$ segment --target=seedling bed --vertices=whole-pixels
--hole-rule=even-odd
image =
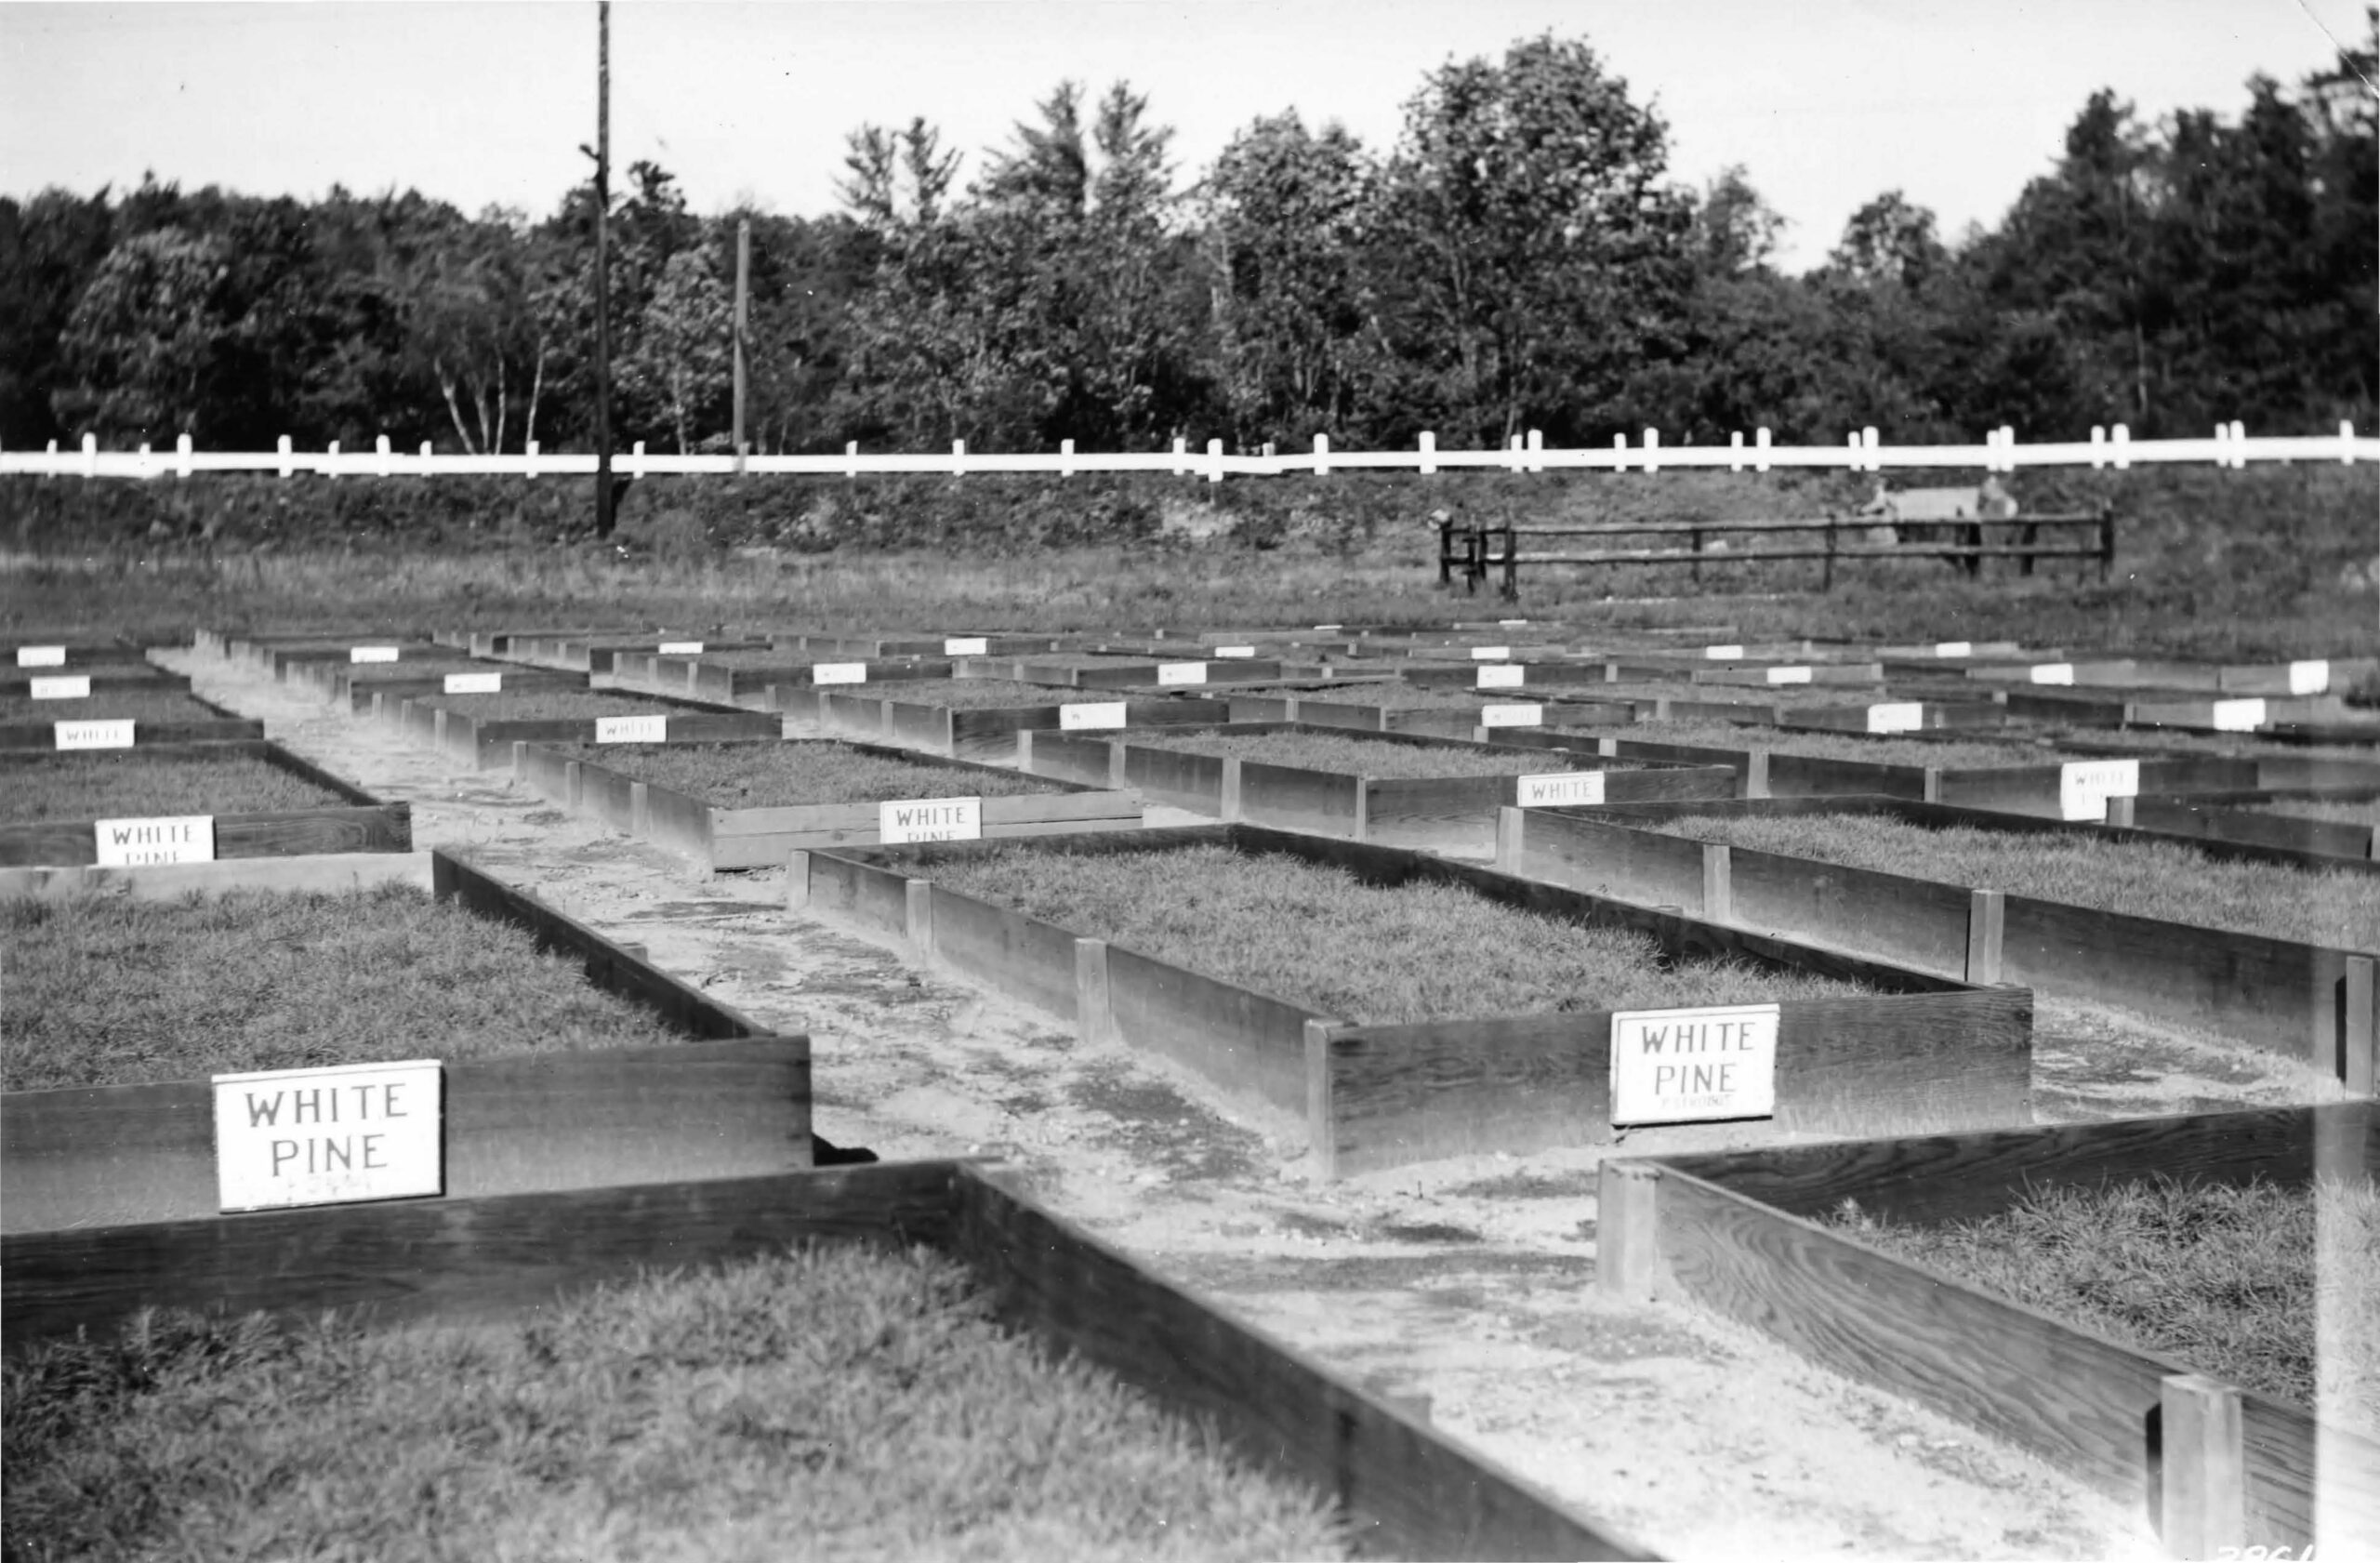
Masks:
[[[1977,681],[2052,691],[2061,687],[2093,687],[2144,690],[2186,690],[2234,695],[2310,695],[2342,692],[2380,668],[2380,658],[2349,657],[2272,664],[2220,665],[2177,660],[2106,657],[2072,660],[2041,659],[1986,664],[1967,668],[1964,676]]]
[[[1073,1020],[1089,1040],[1114,1040],[1165,1053],[1248,1104],[1303,1119],[1324,1176],[1448,1156],[1599,1143],[1610,1137],[1609,1013],[1593,1010],[1360,1026],[933,882],[937,877],[985,854],[1032,853],[1061,859],[1053,884],[1120,854],[1146,909],[1197,926],[1202,917],[1179,878],[1199,849],[1344,869],[1366,886],[1475,893],[1460,904],[1482,921],[1489,906],[1536,912],[1586,929],[1633,931],[1646,937],[1654,962],[1690,961],[1717,979],[1726,962],[1858,985],[1861,996],[1781,1001],[1775,1127],[1783,1132],[1855,1133],[1858,1124],[2019,1122],[2030,1116],[2030,993],[2013,987],[1977,988],[1951,979],[1526,881],[1423,854],[1238,824],[1129,835],[1088,835],[1007,843],[944,843],[796,854],[788,872],[790,898],[905,936],[922,952],[1004,992]],[[1285,906],[1263,917],[1225,919],[1223,931],[1252,943],[1272,971],[1362,986],[1335,965],[1297,954],[1310,920]],[[1429,961],[1399,970],[1381,985],[1455,979],[1509,959],[1441,911],[1441,943]],[[1513,1005],[1476,1001],[1471,1013]],[[1686,990],[1708,993],[1699,974]]]
[[[1565,750],[1515,747],[1396,734],[1367,734],[1285,723],[1245,723],[1152,735],[1139,742],[1038,733],[1020,734],[1020,765],[1037,775],[1134,789],[1151,801],[1222,818],[1404,847],[1484,855],[1493,851],[1497,808],[1523,802],[1535,806],[1595,799],[1731,798],[1734,777],[1726,768],[1615,763]],[[1560,777],[1524,785],[1522,776]]]
[[[1013,759],[1019,731],[1078,730],[1211,723],[1228,719],[1223,701],[1191,697],[1115,698],[1104,691],[1072,695],[1051,688],[1000,680],[920,680],[895,697],[771,684],[772,708],[811,722],[837,736],[891,743],[947,757],[998,762]]]
[[[2185,799],[2138,799],[2131,806],[2131,822],[2141,829],[2203,841],[2211,850],[2245,846],[2263,847],[2301,856],[2374,866],[2376,840],[2380,840],[2380,806],[2369,801],[2357,802],[2296,800],[2242,803],[2235,806]]]
[[[591,691],[534,691],[489,695],[422,695],[400,700],[385,695],[376,696],[373,709],[383,722],[392,722],[412,741],[483,769],[510,764],[514,743],[701,743],[778,738],[781,720],[769,714],[721,712],[660,696],[629,697]]]
[[[278,679],[287,680],[296,669],[316,663],[364,665],[451,659],[453,649],[410,637],[379,641],[351,640],[259,645],[250,657]]]
[[[22,695],[0,692],[0,750],[57,750],[263,739],[263,722],[247,720],[184,690],[149,688],[135,683],[95,684],[89,696],[35,700]]]
[[[1591,817],[1582,812],[1509,811],[1496,864],[1510,872],[1646,904],[1687,906],[1713,921],[1792,929],[1798,935],[1928,971],[1964,974],[1971,981],[2010,981],[2216,1030],[2251,1046],[2303,1060],[2364,1094],[2373,1090],[2373,957],[2368,947],[2347,947],[2215,929],[1785,854],[1692,840],[1614,817]],[[1734,804],[1730,812],[1753,816],[1842,813],[1840,800],[1780,800]],[[1889,811],[1927,828],[1974,822],[1972,815],[1943,815],[1922,805],[1862,801],[1854,807]],[[2340,905],[2369,907],[2367,877],[2335,881]],[[1852,830],[1882,837],[1885,823],[1865,813]],[[2039,837],[2010,838],[2015,856],[2042,850]],[[2310,891],[2321,877],[2272,868]],[[2198,858],[2198,876],[2217,868],[2190,849],[2165,847]],[[1643,814],[1668,814],[1663,805],[1643,805]],[[2177,866],[2176,885],[2192,871]]]
[[[376,695],[395,698],[452,694],[512,694],[534,691],[587,690],[588,675],[549,669],[533,669],[480,659],[453,657],[404,663],[355,665],[332,662],[300,665],[295,675],[318,689],[325,699],[343,706],[352,713],[369,715]]]
[[[1039,654],[1062,649],[1065,638],[1048,634],[1018,634],[976,630],[955,630],[933,634],[814,633],[777,635],[771,639],[778,649],[800,653],[809,660],[856,658],[1000,656]]]
[[[1286,676],[1281,661],[1232,658],[1151,659],[1076,652],[1012,658],[967,658],[959,663],[959,676],[993,678],[1039,685],[1155,692],[1172,689],[1194,689],[1214,684],[1266,683]]]
[[[384,802],[270,742],[248,740],[223,744],[138,747],[132,749],[0,757],[0,865],[86,865],[123,853],[129,861],[166,861],[204,835],[207,857],[231,859],[333,853],[411,851],[410,804]]]
[[[781,867],[793,849],[878,843],[889,810],[896,829],[948,828],[953,800],[974,799],[973,823],[985,838],[1138,827],[1140,801],[1127,792],[1021,775],[1013,771],[963,761],[920,762],[912,751],[838,741],[773,740],[626,749],[616,746],[515,746],[514,776],[540,795],[619,829],[693,857],[715,871]],[[930,800],[943,805],[930,812],[902,806]]]
[[[663,655],[709,657],[727,655],[764,653],[769,642],[747,638],[724,639],[665,634],[590,634],[579,632],[523,637],[510,644],[508,655],[558,670],[599,675],[617,674],[622,657],[647,657]]]
[[[1943,701],[1925,697],[1925,692],[1897,687],[1871,692],[1882,697],[1851,703],[1854,694],[1839,686],[1778,686],[1736,690],[1713,686],[1616,682],[1587,685],[1588,697],[1628,709],[1637,722],[1703,723],[1713,727],[1752,725],[1803,728],[1860,735],[1931,731],[1970,732],[2003,728],[2008,721],[2005,709],[1989,700]],[[1739,735],[1726,735],[1723,741],[1739,741]]]
[[[1570,699],[1503,699],[1504,691],[1423,689],[1401,682],[1328,685],[1316,688],[1280,686],[1232,693],[1228,713],[1232,722],[1291,722],[1379,732],[1405,732],[1480,741],[1508,737],[1511,731],[1630,722],[1633,712],[1623,704]]]
[[[441,853],[411,881],[325,894],[275,893],[218,872],[211,898],[76,895],[0,902],[11,953],[0,1139],[9,1196],[0,1227],[14,1232],[216,1217],[214,1074],[435,1058],[443,1062],[445,1197],[757,1174],[811,1165],[807,1039],[773,1035],[574,921]],[[177,1284],[152,1269],[31,1292],[26,1306],[67,1311],[85,1290]],[[19,1304],[10,1275],[9,1330]]]
[[[919,1334],[885,1307],[846,1335],[820,1337],[833,1288],[786,1277],[784,1254],[810,1245],[930,1248],[966,1273],[992,1318],[1061,1359],[1073,1356],[1144,1392],[1159,1411],[1211,1427],[1246,1467],[1312,1490],[1334,1507],[1347,1543],[1366,1556],[1633,1557],[1646,1556],[1486,1459],[1471,1454],[1265,1334],[1234,1321],[969,1163],[937,1161],[386,1206],[365,1212],[305,1211],[0,1240],[9,1346],[23,1352],[43,1337],[111,1328],[142,1299],[117,1286],[92,1299],[81,1317],[21,1310],[18,1295],[63,1273],[112,1274],[126,1254],[158,1253],[179,1264],[163,1304],[234,1316],[258,1307],[297,1319],[336,1305],[375,1323],[524,1329],[533,1361],[568,1360],[608,1398],[589,1411],[598,1438],[684,1429],[681,1411],[734,1436],[726,1459],[753,1459],[827,1471],[849,1468],[856,1451],[839,1446],[824,1460],[781,1409],[814,1404],[816,1394],[776,1393],[769,1363],[821,1362],[840,1384],[872,1365],[919,1367]],[[562,1298],[674,1266],[722,1272],[721,1278],[669,1278],[637,1283],[692,1293],[758,1292],[747,1312],[720,1312],[709,1328],[671,1327],[659,1308],[614,1329],[596,1326],[618,1302],[555,1308]],[[948,1510],[914,1467],[985,1471],[938,1404],[911,1424],[941,1437],[867,1485],[860,1501],[894,1503],[906,1492],[929,1515]],[[730,1503],[639,1502],[640,1514],[694,1514],[683,1540],[699,1551],[749,1538],[719,1517],[754,1491],[809,1490],[762,1465]],[[684,1393],[650,1405],[634,1383],[669,1391],[675,1381],[634,1343],[670,1338],[722,1396]],[[1065,1476],[1083,1463],[1050,1461],[1039,1431],[1005,1439],[1038,1468]],[[839,1526],[770,1537],[777,1546],[841,1552]],[[1235,1504],[1220,1490],[1203,1509],[1172,1512],[1169,1532]],[[708,1341],[758,1344],[729,1366],[702,1355]],[[425,1367],[419,1382],[478,1382],[481,1356],[469,1373]],[[1020,1543],[1025,1556],[1051,1556],[1051,1537],[1036,1527]],[[557,1491],[591,1519],[583,1482]],[[1005,1495],[1012,1486],[997,1464],[986,1486]]]
[[[955,664],[949,660],[817,662],[800,659],[800,654],[765,649],[696,657],[623,653],[615,662],[612,677],[623,683],[727,705],[765,698],[769,684],[783,684],[797,688],[950,679]]]
[[[189,692],[191,680],[147,662],[114,662],[94,663],[73,668],[18,668],[0,661],[0,693],[28,699],[35,690],[85,689],[94,692],[123,690],[134,692]]]
[[[2175,1556],[2204,1558],[2244,1546],[2354,1549],[2380,1531],[2380,1443],[2318,1423],[2307,1408],[2214,1380],[2170,1358],[2121,1344],[1891,1253],[1828,1218],[1851,1201],[1871,1219],[1931,1227],[2002,1215],[2027,1198],[2059,1189],[2091,1190],[2157,1177],[2235,1187],[2259,1179],[2294,1188],[2320,1176],[2369,1178],[2380,1168],[2380,1109],[2354,1104],[1605,1161],[1600,1177],[1598,1272],[1603,1288],[1629,1300],[1695,1303],[1781,1340],[1808,1358],[2010,1441],[2119,1501],[2144,1506]]]
[[[33,672],[48,669],[73,671],[126,664],[149,666],[146,647],[123,642],[88,642],[62,638],[46,640],[28,639],[0,649],[0,668]]]

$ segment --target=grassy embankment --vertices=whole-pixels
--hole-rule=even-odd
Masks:
[[[1961,827],[1935,829],[1868,814],[1766,818],[1693,816],[1658,822],[1653,828],[1673,835],[1968,886],[2134,916],[2357,950],[2380,950],[2380,888],[2369,875],[2213,858],[2190,846],[2083,836],[1995,832]]]
[[[560,753],[729,809],[876,802],[925,797],[1023,795],[1054,791],[1047,783],[1016,773],[959,768],[866,754],[831,742],[787,741],[783,743],[708,744],[654,747],[582,744],[553,746]]]
[[[1571,616],[1598,629],[1726,622],[1745,640],[1806,634],[1893,641],[1986,640],[2243,661],[2380,652],[2380,468],[2308,463],[2234,471],[2204,468],[2023,472],[2015,485],[2028,508],[2043,512],[2114,499],[2121,514],[2116,568],[2108,583],[2058,563],[2022,578],[2002,561],[1975,580],[1936,558],[1842,567],[1831,593],[1817,593],[1818,563],[1705,563],[1699,588],[1681,566],[1644,565],[1529,574],[1518,609],[1436,585],[1435,512],[1543,521],[1814,515],[1864,499],[1874,480],[1836,473],[1346,474],[1208,483],[1162,478],[646,481],[629,491],[620,538],[646,554],[627,563],[586,538],[591,485],[560,479],[336,482],[218,477],[176,481],[0,480],[0,542],[51,561],[0,575],[0,633],[124,630],[158,642],[186,642],[193,626],[349,626],[364,602],[376,617],[432,629],[593,622],[712,634],[803,625],[1144,629]],[[1906,484],[1975,483],[1979,473],[1904,476]]]
[[[1762,1002],[1861,995],[1867,990],[1830,979],[1728,962],[1670,962],[1649,937],[1516,910],[1456,886],[1415,884],[1392,890],[1365,884],[1350,873],[1282,855],[1248,856],[1219,845],[1078,855],[1014,847],[935,863],[934,882],[1344,1021],[1395,1024],[1540,1013]]]
[[[0,947],[7,950],[7,980],[0,985],[0,1090],[185,1080],[222,1073],[434,1056],[446,1058],[602,1047],[661,1045],[684,1040],[648,1010],[591,987],[575,962],[538,953],[527,932],[469,914],[416,889],[392,886],[349,894],[232,893],[213,900],[161,902],[97,897],[0,901]]]
[[[0,757],[0,825],[155,816],[280,812],[330,806],[348,806],[347,800],[289,772],[252,757],[144,759],[119,751]]]
[[[1868,1241],[2011,1299],[2145,1348],[2175,1357],[2217,1378],[2311,1407],[2343,1426],[2380,1437],[2380,1190],[2368,1181],[2289,1188],[2264,1184],[2240,1188],[2186,1185],[2162,1178],[2090,1190],[2055,1189],[2035,1193],[2003,1216],[1934,1228],[1874,1223],[1849,1207],[1838,1219]]]
[[[1211,1438],[1098,1371],[998,1329],[962,1268],[936,1255],[831,1245],[699,1273],[651,1275],[483,1330],[371,1333],[337,1319],[300,1327],[146,1315],[118,1337],[50,1344],[6,1368],[7,1556],[198,1556],[258,1563],[285,1557],[777,1558],[1174,1559],[1344,1556],[1345,1541],[1318,1497],[1232,1461]]]
[[[1554,773],[1584,765],[1593,769],[1611,763],[1547,750],[1495,750],[1384,743],[1321,732],[1259,734],[1173,733],[1155,729],[1129,740],[1135,745],[1308,770],[1380,778],[1430,778]]]

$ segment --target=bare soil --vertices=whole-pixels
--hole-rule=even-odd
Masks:
[[[1057,1210],[1232,1312],[1430,1416],[1437,1426],[1644,1545],[1675,1557],[2155,1557],[2147,1515],[2123,1508],[1977,1432],[1817,1368],[1761,1336],[1693,1310],[1615,1305],[1595,1290],[1596,1151],[1447,1160],[1323,1185],[1312,1175],[1302,1126],[1235,1108],[1206,1083],[1140,1053],[1082,1044],[1059,1022],[915,961],[889,940],[785,907],[782,871],[707,876],[679,858],[562,815],[496,773],[472,773],[253,670],[193,653],[163,657],[207,695],[267,722],[269,735],[385,797],[411,801],[416,842],[464,852],[760,1020],[813,1037],[819,1133],[892,1159],[960,1155],[1002,1159]],[[2041,1002],[2036,1084],[2040,1117],[2058,1120],[2334,1098],[2338,1092],[2299,1066],[2089,1005]],[[1625,1151],[1741,1142],[1742,1130],[1633,1133]],[[1197,816],[1152,809],[1151,825],[1193,823]]]

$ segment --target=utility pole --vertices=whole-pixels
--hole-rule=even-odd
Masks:
[[[596,419],[597,466],[596,524],[598,536],[611,537],[615,525],[612,466],[610,316],[608,285],[609,22],[611,0],[599,0],[599,125],[595,161],[596,229],[595,272],[597,347]]]
[[[733,443],[735,472],[740,476],[746,470],[747,444],[747,346],[750,229],[748,219],[739,219],[736,249],[736,272],[733,347],[734,421]]]

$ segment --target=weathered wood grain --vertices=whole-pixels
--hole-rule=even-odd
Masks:
[[[932,892],[935,958],[960,973],[1069,1023],[1077,1019],[1077,937],[1065,929],[936,884]]]

